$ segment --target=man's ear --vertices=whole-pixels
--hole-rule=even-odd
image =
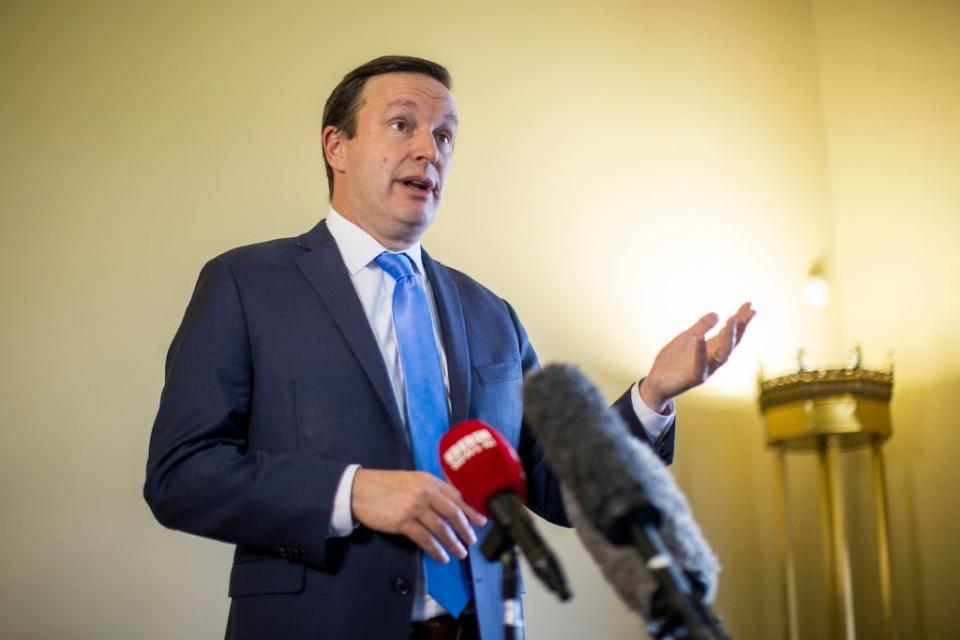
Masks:
[[[345,155],[346,149],[344,143],[346,136],[342,130],[332,125],[329,125],[323,129],[322,136],[322,142],[326,159],[333,170],[340,173],[344,172]]]

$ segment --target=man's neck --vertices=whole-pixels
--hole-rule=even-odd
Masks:
[[[332,201],[331,206],[339,215],[361,229],[390,251],[404,251],[408,249],[419,242],[420,238],[419,236],[411,238],[398,238],[385,236],[367,222],[367,218],[353,213],[352,209],[347,203],[341,202],[335,197]]]

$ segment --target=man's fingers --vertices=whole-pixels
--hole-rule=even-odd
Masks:
[[[463,511],[456,505],[452,503],[441,508],[435,508],[435,512],[442,520],[448,528],[452,528],[452,532],[455,532],[457,538],[468,545],[476,543],[476,536]]]
[[[462,559],[467,556],[467,546],[477,541],[471,522],[481,525],[486,523],[485,518],[467,505],[456,488],[431,474],[421,471],[396,471],[359,469],[355,477],[351,495],[353,515],[358,521],[374,530],[402,534],[417,544],[421,549],[439,562],[449,562],[449,552]]]
[[[729,317],[724,326],[718,334],[709,340],[707,344],[709,361],[712,372],[728,360],[733,350],[740,342],[747,326],[756,313],[751,307],[751,302],[746,302],[739,307],[735,314]]]
[[[737,331],[735,319],[731,316],[719,333],[707,342],[707,348],[709,364],[712,371],[726,362],[730,355],[735,344]]]
[[[416,521],[412,521],[402,528],[401,533],[418,545],[423,551],[442,564],[447,564],[450,560],[449,556],[431,532],[422,524]]]
[[[445,550],[452,552],[457,558],[464,559],[467,555],[467,550],[452,528],[450,521],[439,516],[435,513],[429,512],[421,515],[419,518],[420,523],[431,533],[433,538],[441,544]]]
[[[687,333],[700,337],[702,337],[719,322],[719,316],[716,312],[711,312],[702,317],[687,330]]]
[[[476,526],[484,526],[487,522],[486,516],[472,508],[464,502],[462,505],[463,510],[469,520]]]
[[[464,500],[461,493],[452,485],[448,483],[444,483],[443,487],[443,491],[462,511],[466,516],[468,520],[476,526],[484,526],[487,521],[486,517],[474,509],[468,504]]]
[[[735,345],[739,343],[743,336],[746,328],[757,312],[751,308],[751,302],[746,302],[740,307],[735,315],[737,322],[737,329]]]
[[[457,498],[448,500],[445,496],[439,497],[431,503],[431,507],[456,533],[460,540],[469,545],[476,543],[476,537],[465,511],[470,508],[462,499],[457,491]]]

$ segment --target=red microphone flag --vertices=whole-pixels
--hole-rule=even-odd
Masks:
[[[494,429],[480,420],[472,419],[462,422],[450,429],[442,438],[440,444],[440,459],[443,470],[448,479],[460,492],[467,504],[485,515],[490,516],[487,506],[488,501],[498,493],[505,492],[516,494],[519,499],[525,501],[527,496],[526,479],[519,456],[507,440]]]

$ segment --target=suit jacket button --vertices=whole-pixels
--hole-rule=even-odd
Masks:
[[[279,553],[280,557],[285,558],[288,556],[288,550],[284,547],[279,547]]]
[[[392,579],[391,586],[395,592],[401,595],[407,595],[411,592],[412,588],[410,581],[403,577],[397,576]]]

